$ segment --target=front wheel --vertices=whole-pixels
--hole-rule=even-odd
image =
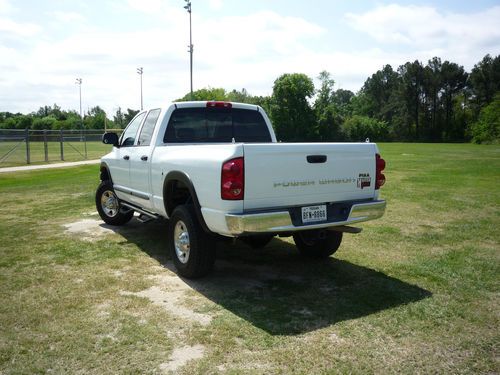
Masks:
[[[301,255],[314,258],[326,258],[335,253],[341,244],[343,232],[324,230],[307,230],[297,232],[293,235],[294,241]]]
[[[100,216],[105,223],[118,226],[123,225],[130,221],[133,217],[134,211],[121,206],[120,202],[115,193],[111,181],[102,181],[97,190],[95,199],[96,203],[96,208]]]
[[[170,255],[178,272],[179,275],[188,278],[196,278],[201,277],[207,274],[212,270],[215,259],[215,242],[213,238],[205,232],[199,223],[192,205],[182,205],[175,208],[170,218],[168,230],[168,242]]]

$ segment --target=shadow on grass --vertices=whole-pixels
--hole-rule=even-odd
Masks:
[[[324,260],[314,261],[300,257],[295,246],[276,237],[264,250],[254,250],[239,242],[233,244],[219,243],[216,263],[214,272],[205,278],[197,280],[183,280],[191,287],[212,301],[259,328],[273,335],[294,335],[316,330],[343,321],[357,318],[427,298],[431,293],[417,286],[412,285],[374,270],[332,257]],[[118,231],[126,240],[136,244],[143,251],[169,269],[175,272],[171,261],[167,260],[166,251],[166,221],[155,221],[142,226],[122,227]]]

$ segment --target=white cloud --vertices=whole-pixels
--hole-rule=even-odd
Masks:
[[[221,9],[223,6],[223,1],[221,0],[209,0],[209,4],[210,8],[217,10],[217,9]]]
[[[64,23],[81,22],[85,21],[85,17],[84,16],[80,14],[75,12],[53,11],[54,12],[49,12],[48,15],[52,17],[57,21]]]
[[[11,1],[5,0],[0,0],[0,14],[6,14],[10,13],[15,9],[10,2]]]
[[[410,50],[419,51],[421,55],[430,57],[429,52],[437,53],[446,59],[453,59],[469,67],[478,60],[478,54],[482,55],[500,50],[500,29],[498,25],[500,18],[500,5],[483,11],[464,14],[439,12],[435,7],[423,6],[390,4],[392,5],[381,6],[361,14],[348,13],[345,18],[353,28],[366,34],[383,45],[405,47]]]
[[[0,33],[4,33],[9,34],[14,36],[25,37],[30,37],[37,34],[42,30],[39,26],[32,23],[18,22],[12,20],[12,19],[4,17],[0,17]]]

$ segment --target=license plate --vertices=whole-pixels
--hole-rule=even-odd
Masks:
[[[305,223],[324,221],[327,219],[327,212],[326,205],[320,205],[316,206],[302,207],[302,222]]]

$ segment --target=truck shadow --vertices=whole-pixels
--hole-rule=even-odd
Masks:
[[[275,238],[264,250],[255,250],[238,241],[234,244],[219,243],[216,263],[214,272],[205,278],[197,280],[182,279],[186,284],[213,302],[255,326],[273,335],[294,335],[313,331],[339,322],[358,318],[382,311],[422,300],[432,295],[429,291],[366,267],[332,257],[321,261],[304,260],[299,255],[294,245],[283,239]],[[166,255],[165,220],[141,226],[122,227],[118,231],[126,240],[135,244],[143,251],[167,268],[175,272],[173,265]]]

